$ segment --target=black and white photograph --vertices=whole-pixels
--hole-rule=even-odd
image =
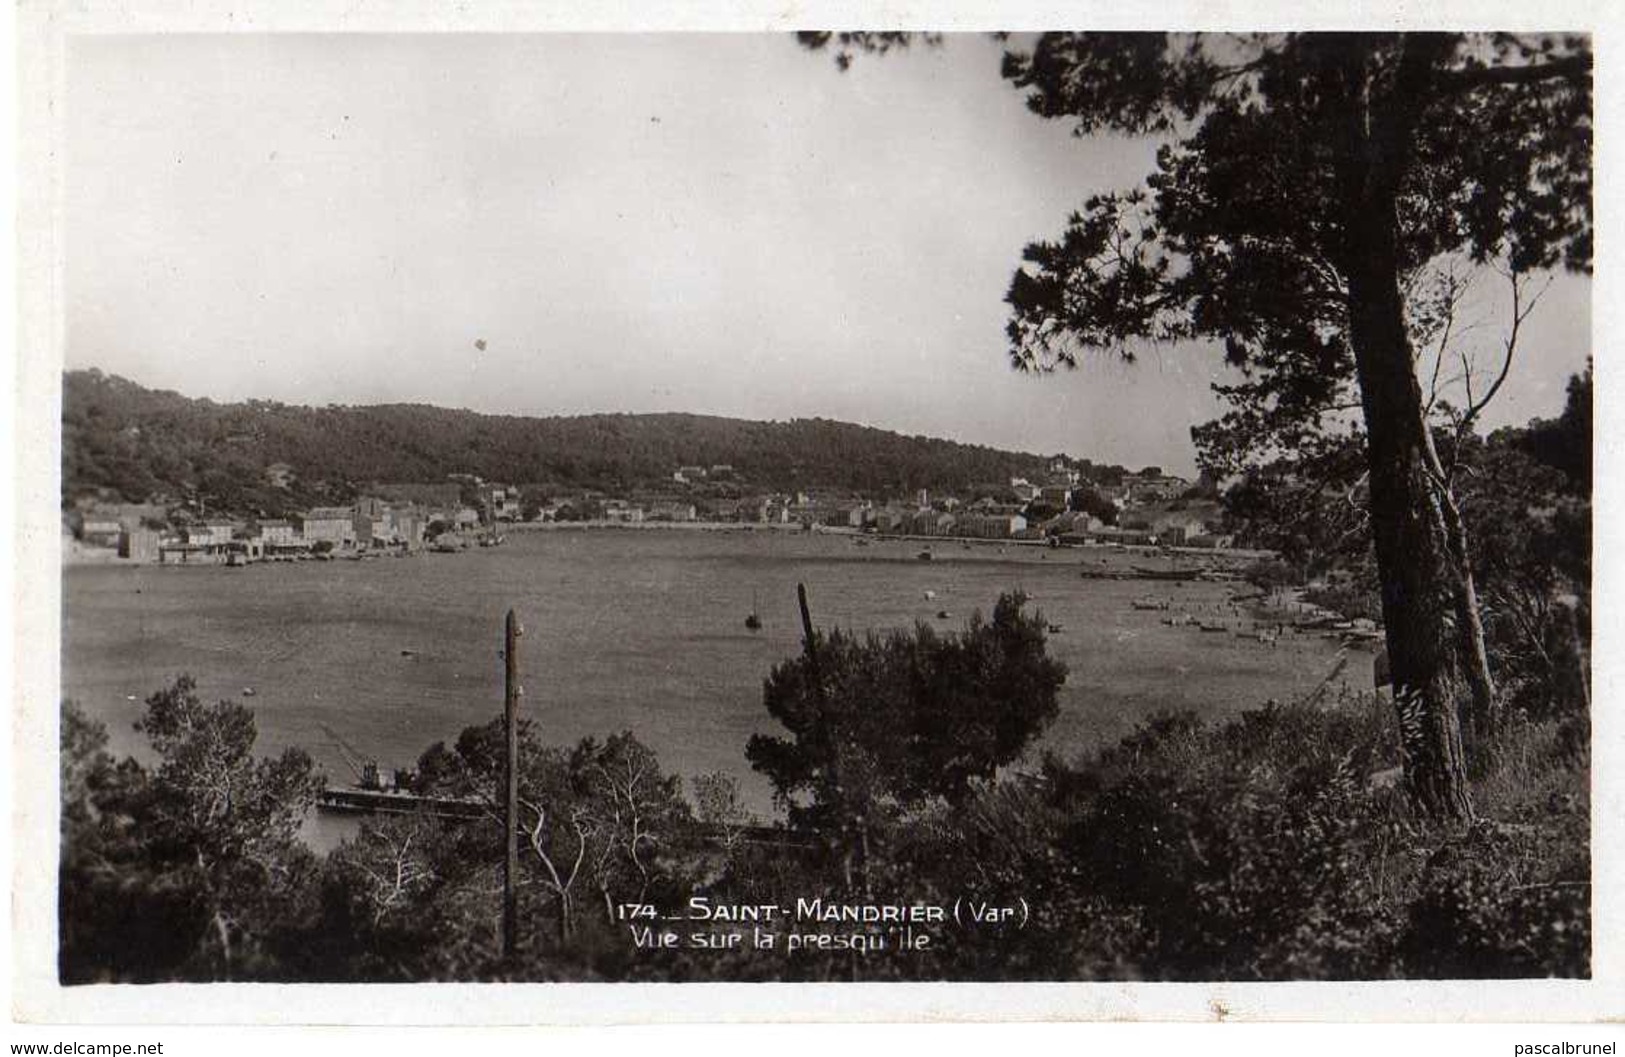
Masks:
[[[1510,28],[1092,29],[1086,19],[1047,29],[456,32],[125,28],[63,34],[50,62],[53,284],[49,348],[22,348],[53,448],[29,544],[57,596],[29,628],[58,652],[33,728],[56,852],[35,918],[51,963],[35,981],[66,1001],[119,984],[1114,984],[1593,981],[1595,947],[1593,685],[1593,512],[1594,36],[1573,20],[1527,26]]]

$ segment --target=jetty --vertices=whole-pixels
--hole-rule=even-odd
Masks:
[[[317,795],[316,804],[319,811],[342,814],[362,815],[423,813],[440,818],[469,819],[481,817],[489,813],[489,807],[479,799],[421,795],[400,789],[371,789],[357,786],[324,789]]]

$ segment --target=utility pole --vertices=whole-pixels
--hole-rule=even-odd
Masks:
[[[505,963],[512,965],[516,953],[518,921],[516,888],[518,869],[518,709],[522,689],[519,682],[518,639],[523,631],[515,611],[511,609],[506,613],[504,658],[505,662],[505,723],[506,747],[504,771],[505,785],[505,819],[506,825],[503,905],[503,958]]]
[[[813,625],[811,621],[807,593],[804,583],[798,582],[797,590],[801,621],[804,632],[804,648],[812,668],[812,675],[817,679],[817,663]]]

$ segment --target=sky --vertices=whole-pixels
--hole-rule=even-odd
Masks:
[[[1022,376],[1008,366],[1003,296],[1024,243],[1056,235],[1089,193],[1136,186],[1151,168],[1155,144],[1116,137],[1074,138],[1065,124],[1037,119],[998,74],[1000,44],[980,35],[857,63],[846,73],[780,34],[287,34],[75,36],[68,48],[63,174],[65,363],[213,400],[269,399],[298,404],[416,402],[512,414],[684,411],[766,420],[818,416],[999,447],[1191,472],[1190,426],[1216,416],[1217,354],[1201,346],[1157,349],[1130,366],[1099,355],[1055,377]],[[1559,276],[1526,324],[1514,370],[1488,424],[1517,423],[1561,409],[1564,383],[1589,354],[1590,281]],[[1504,305],[1489,275],[1471,313],[1482,325],[1465,340],[1489,352],[1504,330]]]

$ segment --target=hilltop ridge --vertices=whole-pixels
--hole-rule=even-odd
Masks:
[[[1055,457],[1008,451],[818,418],[772,422],[673,412],[543,417],[487,414],[420,404],[309,407],[254,400],[227,404],[147,387],[91,368],[63,373],[62,496],[65,506],[89,494],[131,502],[201,500],[212,509],[275,511],[317,501],[349,499],[373,483],[442,483],[455,474],[568,489],[621,489],[671,483],[677,466],[728,466],[733,480],[754,489],[785,491],[824,487],[871,495],[956,490],[1042,474]],[[1085,471],[1122,472],[1078,459]]]

